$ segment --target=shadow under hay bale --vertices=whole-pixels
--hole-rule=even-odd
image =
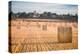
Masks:
[[[59,27],[58,30],[58,39],[60,43],[71,43],[72,41],[72,28],[70,27]]]

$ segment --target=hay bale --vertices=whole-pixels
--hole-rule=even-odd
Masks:
[[[68,43],[72,42],[72,28],[70,27],[59,27],[58,30],[58,39],[60,43]]]

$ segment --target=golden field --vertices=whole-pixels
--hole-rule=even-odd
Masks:
[[[53,20],[39,19],[17,19],[15,20],[11,20],[9,23],[9,34],[10,32],[9,37],[9,51],[12,52],[32,52],[41,51],[45,51],[60,50],[73,49],[77,49],[78,47],[78,39],[77,41],[78,37],[78,28],[76,27],[78,27],[76,22],[71,22],[59,20]],[[61,27],[65,27],[63,28],[70,27],[72,28],[72,32],[71,36],[72,34],[72,42],[66,42],[68,43],[64,42],[63,43],[59,42],[59,40],[58,35],[59,37],[58,32],[58,28]],[[68,40],[71,39],[71,38],[67,37],[66,37]],[[68,35],[71,33],[69,33],[66,34],[65,35],[69,34]]]

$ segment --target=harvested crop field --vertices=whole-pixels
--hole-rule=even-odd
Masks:
[[[10,39],[9,44],[9,51],[12,52],[32,52],[41,51],[45,51],[60,50],[75,49],[79,48],[78,47],[78,42],[77,44],[78,40],[77,41],[78,37],[78,32],[77,28],[78,30],[77,22],[72,22],[57,20],[47,20],[43,19],[45,20],[41,19],[24,19],[26,20],[22,19],[18,19],[14,20],[10,20],[12,21],[8,23],[10,23],[9,26],[9,41]]]

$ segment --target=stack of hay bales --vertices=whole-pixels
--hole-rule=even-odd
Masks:
[[[71,43],[72,41],[72,28],[68,26],[63,27],[63,26],[59,27],[58,28],[58,37],[59,43]]]

